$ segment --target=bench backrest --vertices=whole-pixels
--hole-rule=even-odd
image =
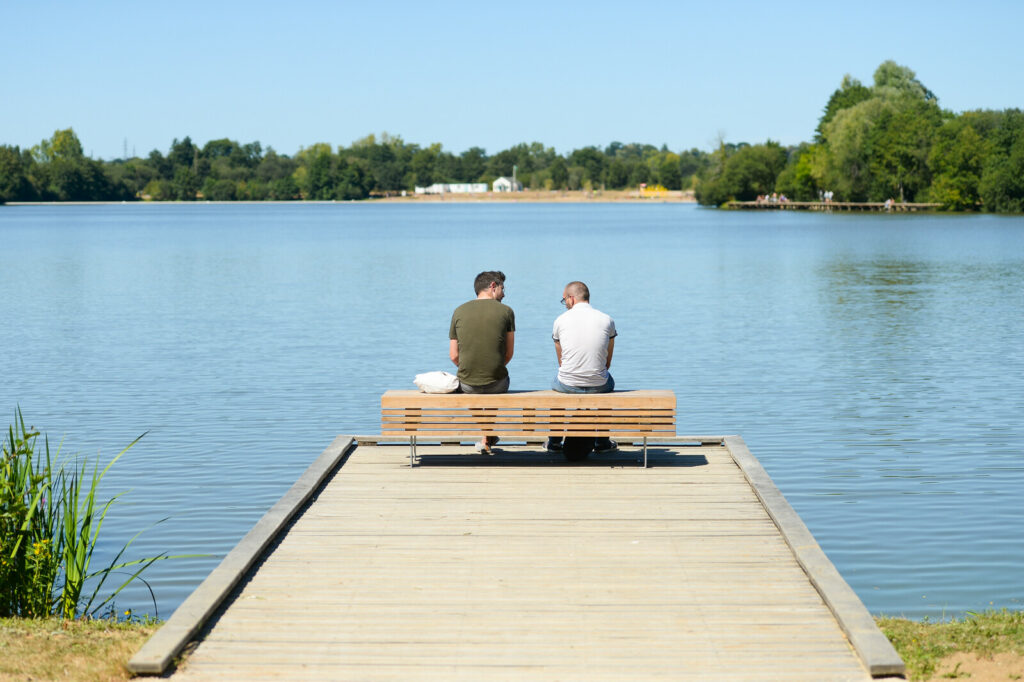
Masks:
[[[479,437],[485,435],[526,438],[550,435],[573,436],[647,437],[674,436],[676,399],[672,391],[660,390],[623,391],[605,394],[569,394],[550,391],[512,392],[501,394],[428,394],[412,390],[390,390],[382,395],[382,436],[451,437]]]

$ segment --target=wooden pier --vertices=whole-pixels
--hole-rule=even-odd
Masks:
[[[903,673],[903,662],[739,437],[683,437],[649,445],[650,469],[635,467],[635,445],[576,464],[543,451],[539,443],[511,446],[492,456],[472,454],[470,445],[419,445],[420,467],[409,467],[407,443],[386,444],[375,437],[339,437],[130,661],[130,670],[161,675],[184,648],[187,654],[170,676],[179,680],[300,679],[345,680],[552,680],[864,680]]]
[[[828,202],[816,201],[810,202],[788,201],[730,201],[725,204],[723,208],[746,210],[805,210],[827,212],[871,211],[878,212],[900,213],[937,210],[943,206],[939,203],[909,203],[893,202],[888,204],[884,202],[848,202],[834,201]]]

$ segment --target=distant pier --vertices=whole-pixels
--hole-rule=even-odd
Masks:
[[[943,206],[939,203],[866,202],[814,201],[810,202],[792,201],[729,201],[723,207],[731,209],[756,210],[788,210],[833,211],[865,211],[888,212],[912,212],[937,210]]]

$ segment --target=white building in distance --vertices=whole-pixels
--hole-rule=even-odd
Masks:
[[[416,194],[435,194],[458,193],[487,193],[487,183],[452,183],[448,184],[442,183],[436,183],[426,187],[415,186],[414,190]]]
[[[494,192],[519,192],[523,191],[523,187],[522,183],[515,179],[502,176],[497,179],[493,182],[492,187]]]

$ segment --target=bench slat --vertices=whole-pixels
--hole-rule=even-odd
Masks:
[[[537,410],[525,409],[470,408],[437,410],[421,409],[382,409],[382,416],[395,419],[427,417],[436,418],[463,417],[469,415],[485,417],[494,416],[532,418],[532,417],[561,419],[585,417],[605,417],[616,416],[641,418],[648,417],[661,417],[674,415],[674,410],[662,409],[635,410],[631,409],[614,410],[608,409]]]
[[[610,430],[564,430],[544,429],[531,431],[495,429],[485,430],[464,429],[445,431],[423,431],[416,428],[408,431],[392,430],[382,430],[382,436],[407,438],[413,434],[422,439],[451,438],[479,438],[486,435],[495,435],[507,438],[535,438],[539,435],[596,437],[601,436],[632,438],[657,437],[661,436],[670,437],[676,434],[674,429],[666,431]]]
[[[466,414],[437,417],[430,415],[412,415],[400,417],[385,415],[380,419],[382,424],[464,424],[485,423],[512,424],[516,423],[529,424],[563,424],[568,422],[593,423],[607,422],[617,424],[631,423],[644,424],[674,424],[676,420],[672,415],[657,416],[653,415],[640,417],[578,414],[571,417],[545,416],[534,417],[519,415],[472,415]]]

